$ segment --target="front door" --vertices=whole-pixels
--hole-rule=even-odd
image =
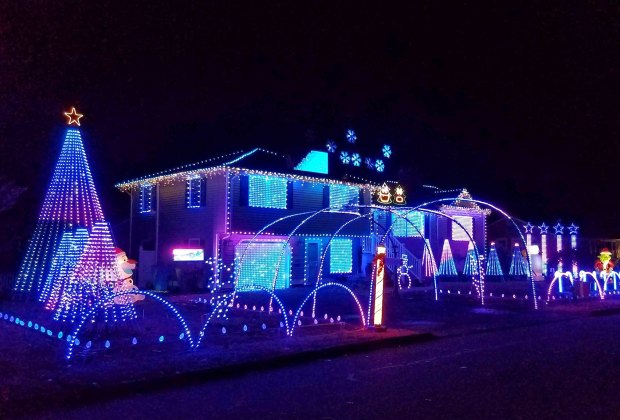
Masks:
[[[306,275],[305,282],[312,285],[316,283],[318,275],[319,269],[319,241],[311,241],[307,240],[306,243]]]

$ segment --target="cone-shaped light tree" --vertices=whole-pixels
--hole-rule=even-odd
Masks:
[[[424,273],[425,277],[433,277],[437,271],[437,267],[436,262],[430,250],[430,244],[429,239],[425,239],[425,244],[422,259],[422,264],[424,268]]]
[[[452,253],[448,239],[445,239],[444,241],[440,263],[440,265],[437,274],[441,276],[456,276],[458,275]]]
[[[509,270],[509,274],[513,276],[524,276],[528,274],[528,269],[526,260],[522,254],[518,243],[515,243],[511,265]]]
[[[473,244],[471,241],[469,241],[467,253],[465,258],[465,262],[463,270],[463,275],[474,276],[478,274],[478,266],[475,252]]]
[[[487,276],[494,276],[498,277],[503,276],[503,270],[502,270],[497,251],[494,242],[491,242],[490,247],[488,254],[487,261],[487,270],[486,272]]]

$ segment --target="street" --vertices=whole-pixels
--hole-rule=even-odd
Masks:
[[[542,325],[513,327],[486,332],[451,336],[424,343],[313,362],[269,371],[252,372],[241,376],[179,389],[171,389],[147,395],[136,394],[120,400],[108,401],[55,413],[43,418],[135,418],[139,417],[162,418],[429,418],[616,418],[620,416],[619,376],[620,344],[620,315],[602,317],[587,316]]]

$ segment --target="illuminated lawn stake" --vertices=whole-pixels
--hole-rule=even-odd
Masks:
[[[386,254],[386,249],[385,245],[379,245],[377,248],[377,253],[375,257],[374,283],[374,309],[373,324],[376,330],[381,331],[385,331],[385,327],[383,324],[384,277],[385,271],[385,267],[384,262]]]

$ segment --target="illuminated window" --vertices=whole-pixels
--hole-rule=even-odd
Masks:
[[[156,203],[155,194],[156,194],[155,189],[155,185],[145,184],[146,185],[141,185],[140,190],[140,198],[139,209],[140,213],[150,213],[155,211],[155,201]]]
[[[359,205],[359,188],[350,186],[333,184],[329,186],[329,201],[330,207],[333,207],[334,209],[338,209],[348,205]]]
[[[248,175],[248,190],[249,194],[248,203],[250,207],[255,207],[287,209],[287,188],[288,182],[286,178],[274,177],[259,175]]]
[[[273,288],[274,277],[276,276],[276,270],[279,265],[275,287],[281,289],[289,287],[290,282],[291,260],[291,247],[284,241],[256,241],[249,245],[249,241],[245,240],[235,246],[235,254],[238,271],[238,281],[237,286],[238,290],[247,289],[258,286],[270,290]]]
[[[342,239],[338,238],[331,241],[330,250],[330,273],[352,273],[352,267],[353,263],[352,258],[352,239]]]
[[[425,218],[424,213],[416,211],[399,211],[392,214],[392,232],[395,237],[419,237],[424,236]]]
[[[473,218],[469,216],[459,216],[457,215],[452,217],[466,229],[464,231],[458,224],[453,221],[452,226],[452,240],[457,241],[470,241],[470,238],[467,233],[473,237]]]
[[[187,180],[186,193],[186,202],[187,208],[197,208],[202,207],[206,205],[206,188],[205,179],[197,177],[198,178],[192,178]]]

